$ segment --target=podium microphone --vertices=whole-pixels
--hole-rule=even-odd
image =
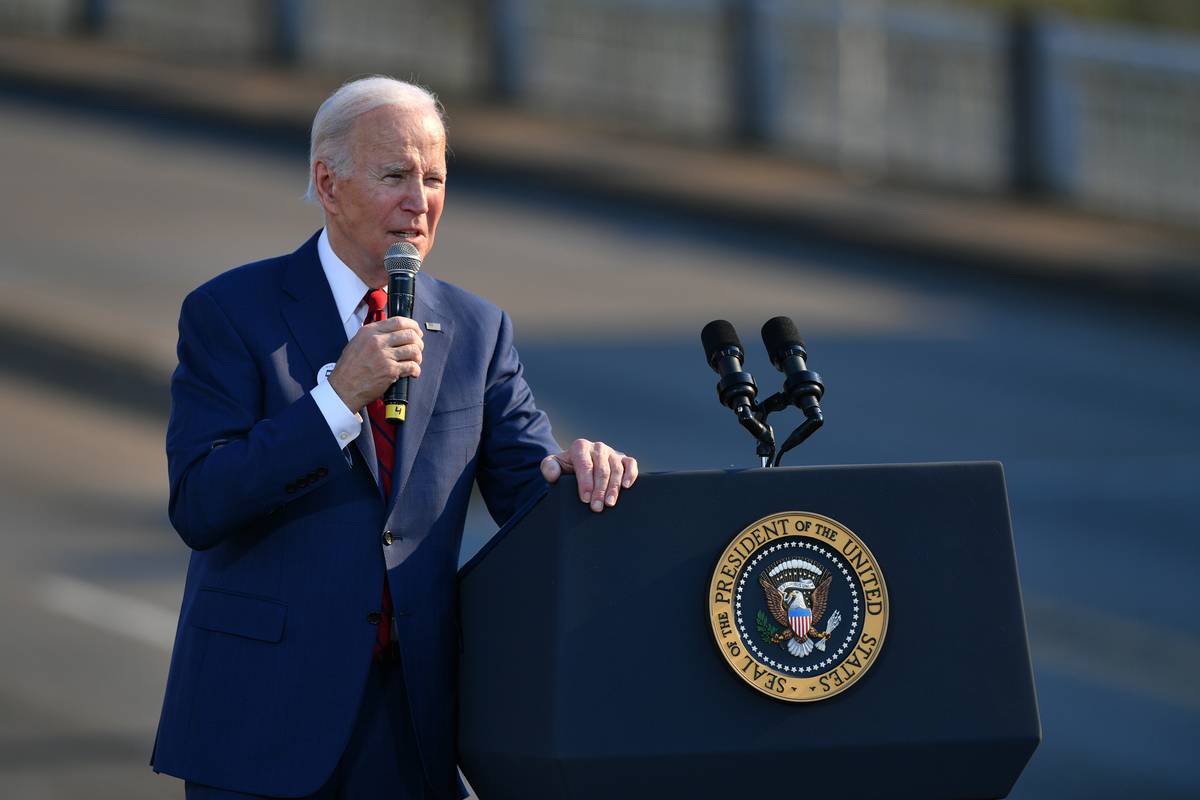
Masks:
[[[755,401],[758,389],[752,376],[743,369],[744,351],[733,325],[726,320],[713,320],[701,330],[701,338],[709,366],[720,376],[717,386],[718,397],[721,403],[734,411],[739,423],[758,440],[757,453],[763,466],[768,466],[775,451],[774,431],[759,418]]]
[[[804,343],[793,321],[787,317],[779,316],[769,320],[762,326],[761,333],[763,342],[773,366],[785,375],[784,393],[790,403],[800,408],[809,420],[818,420],[822,418],[819,402],[823,395],[824,386],[818,373],[809,370],[806,363],[807,353]]]
[[[744,351],[734,326],[726,320],[715,320],[705,325],[700,334],[709,366],[720,376],[717,388],[719,402],[733,410],[741,419],[743,412],[751,413],[757,390],[753,377],[743,369]]]
[[[788,402],[800,408],[805,417],[804,422],[794,430],[779,448],[775,456],[775,466],[779,465],[784,454],[798,446],[823,425],[824,419],[819,405],[824,389],[820,376],[806,367],[807,350],[791,318],[781,316],[770,319],[762,327],[762,338],[773,365],[785,375],[784,390],[779,394]]]
[[[416,276],[421,266],[421,258],[416,248],[409,242],[398,242],[389,246],[383,263],[388,274],[388,292],[387,313],[388,317],[402,316],[411,318],[414,305]],[[410,377],[406,376],[398,379],[387,389],[383,397],[386,419],[396,424],[405,422]]]

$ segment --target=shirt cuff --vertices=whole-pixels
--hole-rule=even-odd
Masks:
[[[344,448],[358,437],[361,431],[362,418],[360,414],[351,412],[328,382],[321,382],[310,393],[313,399],[328,425],[339,447]]]

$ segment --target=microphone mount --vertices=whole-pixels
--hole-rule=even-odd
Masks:
[[[735,415],[739,423],[757,439],[756,453],[762,468],[779,467],[784,454],[797,447],[805,441],[823,425],[824,417],[817,404],[802,408],[805,414],[805,420],[795,428],[781,446],[777,448],[773,427],[767,423],[768,416],[796,404],[791,398],[790,394],[786,389],[768,397],[761,403],[756,402],[753,395],[734,406]],[[810,373],[816,377],[814,389],[810,390],[818,401],[822,396],[823,388],[816,373]]]
[[[796,447],[802,443],[824,423],[819,407],[815,407],[812,416],[806,416],[805,421],[792,432],[781,447],[777,449],[773,429],[767,422],[768,415],[783,410],[794,404],[787,391],[780,391],[768,397],[761,403],[751,401],[746,409],[748,413],[744,416],[739,408],[738,413],[739,422],[760,440],[755,454],[760,458],[760,467],[779,467],[783,454]],[[766,436],[760,436],[756,431],[766,431]]]
[[[783,455],[803,443],[823,425],[824,420],[819,403],[823,396],[824,386],[819,374],[807,368],[807,353],[792,321],[785,317],[776,317],[763,325],[763,339],[773,366],[785,374],[784,388],[758,403],[758,388],[752,376],[743,367],[744,352],[732,325],[724,320],[716,320],[708,324],[701,333],[709,365],[720,377],[716,388],[720,402],[735,412],[738,423],[756,439],[756,454],[763,468],[780,466]],[[797,406],[805,416],[803,422],[792,431],[781,447],[777,447],[773,428],[767,421],[769,415],[791,406]]]

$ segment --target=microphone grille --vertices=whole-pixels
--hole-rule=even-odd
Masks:
[[[788,317],[778,316],[769,320],[762,326],[761,333],[764,345],[774,362],[777,353],[786,348],[795,345],[805,348],[805,344],[792,320]]]
[[[742,345],[734,327],[731,323],[725,320],[714,320],[707,324],[701,331],[701,337],[707,360],[711,364],[714,354],[727,347],[732,346],[742,349]]]
[[[396,242],[389,246],[384,259],[385,270],[390,274],[400,271],[416,272],[420,270],[421,264],[421,258],[415,246],[408,242]]]

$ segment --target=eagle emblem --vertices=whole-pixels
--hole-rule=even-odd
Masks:
[[[765,595],[770,616],[784,628],[769,637],[770,644],[778,644],[795,657],[807,657],[815,648],[822,651],[826,650],[826,641],[841,621],[841,613],[834,609],[824,630],[818,630],[817,626],[825,615],[832,576],[829,572],[804,559],[792,558],[778,561],[760,574],[759,581]]]

